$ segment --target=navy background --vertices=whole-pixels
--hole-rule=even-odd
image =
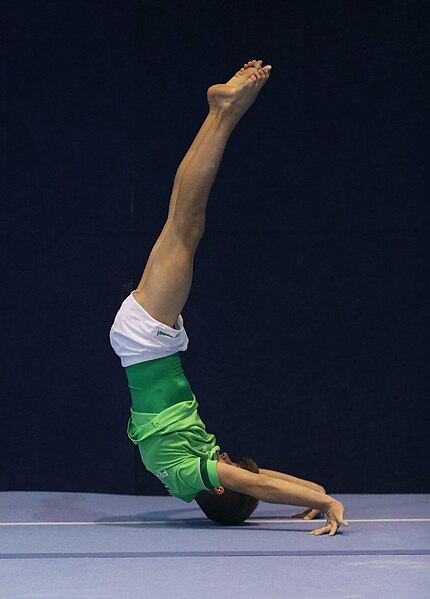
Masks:
[[[130,402],[124,372],[108,341],[109,328],[122,300],[138,283],[145,261],[165,218],[175,171],[206,115],[206,89],[210,84],[227,80],[245,60],[262,58],[274,67],[270,81],[231,137],[209,204],[206,235],[196,256],[194,290],[183,313],[191,344],[182,359],[208,430],[233,457],[251,454],[259,464],[318,481],[331,492],[429,492],[428,458],[428,318],[429,218],[424,147],[426,133],[425,2],[238,2],[46,1],[3,2],[2,169],[2,351],[0,489],[163,494],[165,489],[143,469],[137,450],[125,434]]]

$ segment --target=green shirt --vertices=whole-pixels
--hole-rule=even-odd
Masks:
[[[183,372],[179,353],[170,356],[133,365],[125,368],[132,400],[131,416],[128,422],[127,433],[132,442],[138,445],[141,457],[146,469],[158,477],[170,494],[190,503],[199,491],[220,486],[216,465],[216,458],[220,448],[216,443],[215,436],[206,432],[205,426],[198,414],[198,403]]]

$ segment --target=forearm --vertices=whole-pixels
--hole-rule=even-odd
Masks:
[[[325,489],[320,485],[311,481],[306,480],[298,478],[288,474],[272,470],[260,469],[260,474],[262,474],[283,480],[301,485],[309,488],[321,493],[326,493]]]
[[[334,498],[306,486],[271,476],[260,474],[261,478],[253,493],[254,496],[262,501],[269,503],[275,503],[302,506],[316,509],[324,513]]]

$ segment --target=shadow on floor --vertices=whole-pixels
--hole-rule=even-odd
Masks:
[[[312,529],[322,525],[323,521],[319,519],[308,522],[315,525],[309,529],[300,529],[296,527],[286,527],[287,523],[283,523],[277,527],[273,527],[269,528],[270,523],[264,523],[254,522],[251,520],[235,526],[225,526],[217,524],[209,520],[204,516],[193,518],[188,517],[184,518],[179,517],[190,511],[187,507],[184,509],[164,510],[147,512],[140,514],[108,518],[99,518],[95,521],[101,524],[105,523],[110,526],[125,526],[138,528],[142,526],[153,528],[170,528],[193,529],[209,530],[220,529],[226,529],[230,530],[235,528],[256,530],[260,530],[264,532],[297,532],[302,534],[306,534]],[[272,519],[276,520],[277,518],[272,516],[264,519]],[[110,523],[115,521],[115,525]],[[338,534],[342,534],[340,530]]]

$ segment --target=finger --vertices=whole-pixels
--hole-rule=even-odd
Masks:
[[[334,536],[336,533],[338,527],[336,523],[332,523],[331,525],[331,529],[329,533],[329,536]]]
[[[308,511],[310,512],[303,518],[306,520],[311,520],[317,517],[320,513],[320,511],[316,509],[313,509]]]
[[[291,517],[298,518],[305,518],[309,513],[311,510],[311,508],[309,508],[305,510],[295,514]]]
[[[314,530],[308,533],[314,536],[319,536],[328,532],[329,532],[330,528],[330,526],[326,526],[319,528]]]
[[[305,512],[299,512],[301,513],[297,513],[291,516],[293,518],[303,518],[305,516]]]
[[[316,536],[320,536],[330,531],[325,527],[324,528],[318,529],[310,533],[311,535]]]

